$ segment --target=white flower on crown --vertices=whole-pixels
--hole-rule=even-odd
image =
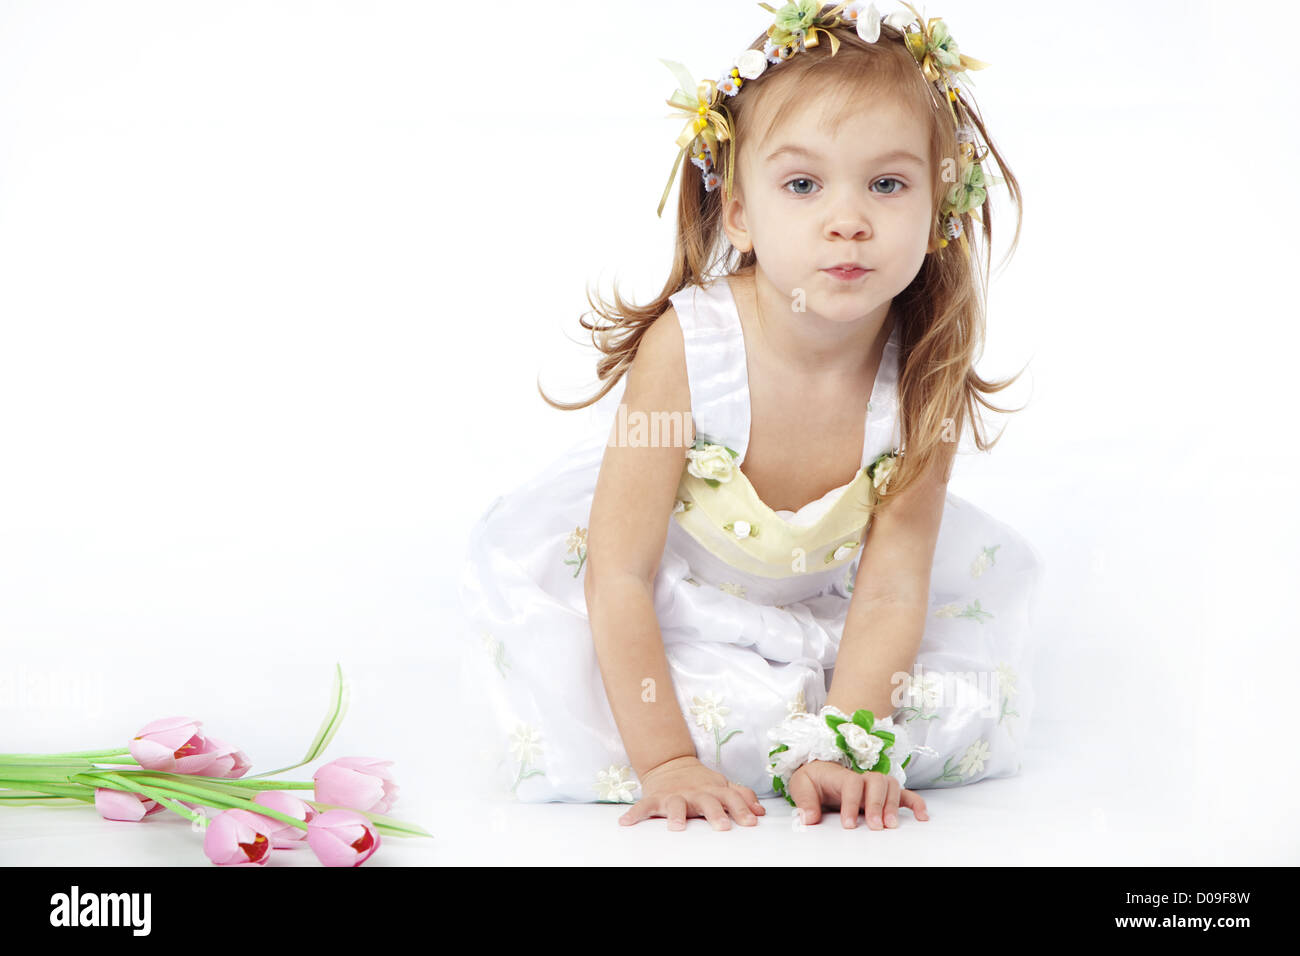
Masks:
[[[755,79],[767,69],[767,58],[762,51],[749,49],[736,56],[734,63],[742,79],[747,80]]]
[[[739,86],[728,70],[717,82],[717,89],[727,96],[734,96],[739,90]]]
[[[696,477],[724,482],[730,481],[733,476],[733,459],[729,451],[722,445],[708,443],[699,448],[692,448],[687,451],[687,472]]]
[[[856,24],[857,35],[866,42],[873,43],[877,42],[880,32],[880,26],[882,22],[900,31],[904,31],[908,24],[915,20],[910,14],[900,11],[883,18],[873,3],[855,0],[846,5],[841,15],[845,20]]]

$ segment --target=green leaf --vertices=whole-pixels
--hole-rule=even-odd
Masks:
[[[773,756],[778,753],[786,751],[790,748],[786,744],[782,744],[768,752],[769,757]]]
[[[911,760],[913,755],[908,754],[910,755],[903,761],[902,766],[903,769],[906,769]]]
[[[313,761],[322,753],[337,733],[347,709],[350,696],[349,687],[341,669],[341,664],[336,664],[336,670],[330,694],[330,705],[325,717],[303,760],[293,765],[271,771],[250,775],[250,778],[270,776],[295,769]]]
[[[828,727],[832,729],[837,729],[839,725],[846,722],[845,718],[839,717],[833,714],[829,714],[825,716],[825,721]]]
[[[859,710],[854,713],[852,718],[854,723],[866,730],[870,732],[874,723],[874,716],[872,712],[868,710]]]

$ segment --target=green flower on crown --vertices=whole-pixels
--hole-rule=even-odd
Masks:
[[[977,161],[962,165],[960,180],[950,188],[941,209],[941,215],[951,214],[962,215],[983,205],[987,198],[986,186],[988,185],[980,162]]]
[[[952,36],[944,21],[940,20],[933,25],[925,44],[925,49],[947,69],[957,71],[962,69],[961,55],[957,42]]]
[[[803,37],[816,23],[822,4],[816,0],[792,0],[775,12],[775,17],[769,35],[773,43],[780,47],[792,44]]]

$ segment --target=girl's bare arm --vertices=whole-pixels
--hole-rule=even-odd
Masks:
[[[696,756],[695,747],[676,699],[654,605],[654,581],[658,573],[686,451],[694,439],[682,333],[675,311],[670,308],[645,331],[627,376],[623,400],[630,425],[638,412],[645,414],[644,436],[657,435],[656,444],[632,444],[633,428],[621,435],[617,415],[603,459],[594,493],[588,528],[584,587],[595,649],[609,704],[634,771],[642,778],[651,770],[675,758]]]

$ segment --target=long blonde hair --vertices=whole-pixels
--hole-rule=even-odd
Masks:
[[[928,469],[942,450],[942,442],[958,440],[969,422],[980,451],[991,449],[1001,436],[987,442],[974,403],[999,412],[1020,411],[996,407],[983,397],[1011,386],[1025,370],[1004,381],[985,381],[974,371],[973,362],[983,344],[992,229],[991,191],[980,210],[979,229],[969,212],[961,217],[971,256],[955,241],[940,249],[939,207],[952,183],[943,181],[945,156],[957,160],[958,147],[952,109],[980,134],[1016,206],[1016,231],[1004,262],[1013,254],[1020,235],[1021,195],[1018,183],[992,141],[969,91],[960,89],[951,110],[943,95],[924,75],[896,29],[883,23],[877,43],[863,42],[851,24],[832,28],[842,43],[833,57],[827,39],[745,82],[735,96],[725,98],[732,116],[734,136],[713,159],[719,170],[726,168],[728,150],[737,150],[755,134],[751,114],[764,92],[763,80],[777,72],[790,81],[777,86],[778,102],[764,138],[795,108],[808,102],[810,88],[820,98],[844,92],[844,115],[854,110],[853,97],[869,89],[915,102],[930,118],[934,208],[931,220],[931,250],[911,284],[894,298],[893,309],[900,332],[899,400],[904,452],[892,474],[884,500],[899,494]],[[670,296],[690,285],[707,285],[721,275],[733,275],[750,269],[757,261],[753,251],[738,253],[723,231],[723,188],[706,191],[698,167],[683,161],[679,183],[676,240],[671,271],[660,294],[644,306],[624,300],[615,285],[612,305],[587,291],[588,302],[606,324],[597,326],[579,318],[602,355],[596,366],[601,389],[585,402],[556,403],[538,385],[545,402],[562,410],[578,410],[601,400],[630,368],[645,330],[670,307]],[[766,32],[750,48],[762,50]]]

